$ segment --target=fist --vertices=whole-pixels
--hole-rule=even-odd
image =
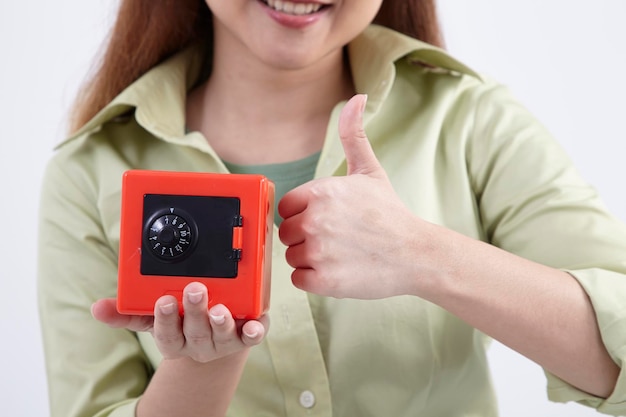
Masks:
[[[384,170],[375,156],[363,127],[362,115],[366,102],[366,95],[357,95],[348,102],[342,111],[339,122],[339,132],[347,163],[347,176],[314,180],[287,193],[279,203],[279,212],[283,220],[279,230],[280,239],[287,247],[286,260],[294,269],[292,276],[293,285],[312,293],[340,298],[346,297],[367,299],[382,298],[407,292],[407,284],[413,276],[412,235],[408,224],[418,221],[404,205],[396,194]]]

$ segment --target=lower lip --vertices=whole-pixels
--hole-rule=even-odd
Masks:
[[[273,20],[283,26],[294,29],[301,29],[311,25],[318,21],[326,10],[325,8],[317,12],[310,14],[297,16],[279,12],[271,8],[264,3],[260,2],[264,9]]]

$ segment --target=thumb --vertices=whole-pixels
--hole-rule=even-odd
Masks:
[[[357,174],[374,175],[383,170],[382,169],[372,149],[364,129],[362,116],[367,100],[367,95],[359,94],[351,98],[346,104],[342,110],[339,120],[339,134],[346,157],[347,163],[347,175]]]
[[[132,331],[149,331],[153,325],[153,316],[145,316],[127,315],[118,313],[116,307],[116,299],[110,298],[97,300],[92,306],[91,309],[92,316],[97,320],[104,323],[113,328],[126,328]]]

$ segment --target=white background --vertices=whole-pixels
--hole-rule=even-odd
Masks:
[[[0,208],[2,215],[0,242],[0,401],[3,415],[14,417],[47,416],[47,398],[35,295],[35,262],[36,216],[41,175],[54,143],[63,137],[65,115],[76,89],[112,20],[116,0],[34,0],[23,2],[2,0],[0,15]],[[624,163],[626,104],[626,3],[622,0],[471,0],[441,0],[441,11],[449,50],[475,69],[488,74],[508,85],[515,93],[548,127],[568,151],[586,178],[599,189],[611,211],[626,221],[626,198],[623,191],[626,168]],[[545,380],[540,368],[496,343],[490,353],[503,417],[552,416],[583,417],[599,414],[575,404],[562,405],[548,403],[544,389]]]

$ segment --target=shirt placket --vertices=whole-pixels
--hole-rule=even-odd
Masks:
[[[306,292],[296,288],[289,279],[292,269],[285,261],[285,248],[280,242],[277,235],[274,236],[271,306],[271,330],[266,341],[271,355],[277,379],[284,395],[286,415],[290,417],[305,416],[332,416],[330,389],[326,368]]]

